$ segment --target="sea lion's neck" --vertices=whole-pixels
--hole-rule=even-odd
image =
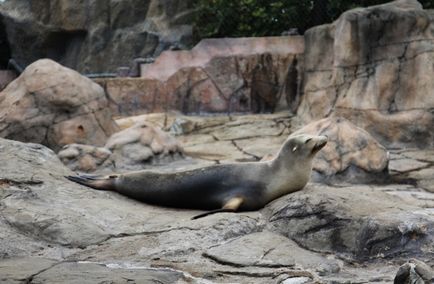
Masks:
[[[267,199],[270,201],[286,194],[300,190],[306,185],[309,180],[311,173],[312,163],[311,159],[306,160],[304,159],[299,161],[293,157],[285,157],[277,156],[275,159],[269,162],[270,178],[269,184],[267,187]]]

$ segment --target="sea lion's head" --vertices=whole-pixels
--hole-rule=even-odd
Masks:
[[[312,163],[315,154],[327,144],[327,136],[320,136],[303,134],[301,135],[291,135],[282,146],[276,158],[270,161],[269,162],[272,172],[269,184],[267,184],[267,200],[270,201],[282,195],[302,189],[307,183],[311,175]]]
[[[304,134],[299,135],[290,136],[286,141],[282,147],[281,151],[283,155],[288,156],[288,155],[296,157],[313,158],[314,155],[327,144],[327,140],[328,140],[327,136],[320,136]]]

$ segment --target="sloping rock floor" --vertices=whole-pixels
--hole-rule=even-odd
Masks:
[[[137,202],[111,192],[95,191],[67,181],[63,176],[72,172],[63,166],[52,151],[42,146],[0,139],[0,151],[3,162],[0,167],[0,283],[339,283],[391,283],[400,265],[412,256],[434,266],[434,150],[390,149],[390,179],[385,184],[328,184],[310,183],[304,190],[282,197],[256,212],[215,214],[198,220],[190,220],[198,211],[158,207]],[[194,118],[187,119],[166,115],[150,115],[148,119],[179,134],[186,153],[194,157],[174,162],[168,166],[156,166],[163,170],[177,169],[233,161],[257,160],[277,150],[291,129],[291,118],[283,114],[258,116]],[[122,128],[132,122],[128,119],[118,121]]]

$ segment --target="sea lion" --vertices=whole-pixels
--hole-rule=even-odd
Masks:
[[[147,170],[123,174],[115,174],[101,177],[85,175],[67,176],[69,180],[97,189],[112,190],[137,200],[143,201],[148,203],[172,207],[211,210],[213,210],[193,217],[195,219],[218,212],[226,212],[258,210],[271,201],[283,195],[302,189],[310,178],[313,157],[327,142],[327,136],[298,135],[289,137],[282,146],[275,158],[269,161],[225,164],[214,165],[196,169],[169,173],[163,173]]]

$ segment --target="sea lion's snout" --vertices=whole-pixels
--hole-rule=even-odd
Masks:
[[[318,136],[317,140],[313,148],[312,149],[311,153],[314,154],[324,147],[327,144],[328,138],[327,136]]]

